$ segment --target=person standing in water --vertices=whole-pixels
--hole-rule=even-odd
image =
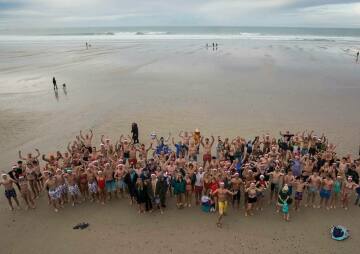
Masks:
[[[58,89],[57,84],[55,77],[53,77],[53,82],[54,90],[57,90]]]

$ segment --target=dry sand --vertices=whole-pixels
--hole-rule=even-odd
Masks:
[[[323,131],[338,145],[340,153],[357,153],[359,142],[360,75],[359,68],[348,55],[342,54],[344,46],[310,42],[221,41],[218,51],[205,50],[205,41],[175,41],[94,41],[91,50],[85,50],[83,43],[66,41],[52,42],[0,42],[0,169],[8,170],[16,159],[19,148],[25,153],[37,147],[45,153],[64,149],[67,143],[82,129],[94,128],[96,134],[104,133],[113,139],[128,131],[132,121],[139,122],[141,140],[147,142],[149,133],[154,130],[166,136],[169,130],[175,133],[181,129],[192,130],[198,126],[205,135],[242,136],[249,138],[267,131],[275,135],[281,130],[299,131],[305,129],[315,129],[320,135]],[[229,211],[223,230],[215,227],[216,216],[203,213],[196,207],[177,212],[172,201],[165,215],[154,214],[141,216],[123,200],[113,202],[105,206],[87,203],[73,209],[68,207],[56,215],[48,206],[44,197],[37,201],[39,207],[34,211],[9,212],[3,194],[0,198],[1,253],[170,253],[274,253],[356,253],[360,238],[359,223],[360,208],[354,207],[346,212],[340,209],[328,212],[322,210],[304,209],[294,215],[291,223],[284,223],[271,206],[260,215],[245,219],[242,212]],[[332,224],[343,224],[351,229],[351,239],[341,243],[330,240],[329,229]],[[67,94],[60,88],[56,98],[51,86],[52,76],[56,76],[59,84],[67,83]],[[72,230],[72,225],[83,221],[91,223],[90,228],[83,231]]]

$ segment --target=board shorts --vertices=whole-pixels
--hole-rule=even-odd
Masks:
[[[98,189],[97,182],[95,181],[91,182],[93,183],[88,183],[88,189],[90,193],[97,193]]]
[[[258,198],[262,198],[266,196],[264,194],[261,190],[260,192],[257,192],[257,196]]]
[[[123,179],[119,179],[121,180],[117,180],[116,183],[116,188],[121,190],[125,190],[126,188],[126,184]]]
[[[131,159],[129,159],[129,164],[132,165],[130,164],[135,165],[137,164],[137,159],[135,158]]]
[[[321,188],[320,195],[321,198],[329,199],[331,194],[331,191],[329,190],[327,190],[323,188],[322,190]]]
[[[107,180],[105,186],[106,184],[106,191],[109,192],[114,192],[116,189],[115,181],[113,180]]]
[[[303,193],[301,192],[296,192],[295,195],[295,200],[302,200],[303,196]]]
[[[226,213],[227,209],[228,203],[227,201],[219,201],[218,204],[219,214],[222,215],[225,213]]]
[[[61,198],[61,193],[58,188],[57,188],[53,190],[49,190],[48,193],[51,200],[56,200]]]
[[[193,155],[191,155],[189,160],[191,161],[195,161],[196,163],[197,159],[197,155],[195,154]]]
[[[203,157],[203,161],[206,162],[206,161],[210,162],[211,160],[211,155],[209,154],[204,154]]]
[[[257,201],[257,197],[248,197],[247,203],[248,202],[250,204],[258,202]]]
[[[18,197],[17,196],[16,192],[14,188],[6,190],[5,191],[5,195],[7,199],[14,198]]]
[[[237,201],[235,200],[240,201],[241,195],[241,193],[239,189],[237,192],[233,197],[233,201]]]
[[[68,190],[70,195],[74,196],[76,195],[80,195],[80,191],[78,186],[79,185],[75,184],[71,186],[68,186]]]
[[[311,193],[315,193],[319,190],[317,188],[313,186],[309,186],[308,188],[308,192]]]
[[[271,183],[271,191],[279,192],[279,184],[277,183]]]
[[[293,190],[293,186],[288,186],[288,193],[291,197]]]
[[[67,194],[68,193],[68,189],[66,184],[65,183],[61,185],[60,184],[57,188],[57,191],[61,192],[60,193],[60,195]]]
[[[308,149],[306,148],[302,148],[301,151],[301,155],[303,156],[307,154],[308,153]]]
[[[203,187],[201,186],[195,186],[195,192],[198,193],[202,193]]]

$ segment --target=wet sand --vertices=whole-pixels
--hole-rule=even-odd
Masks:
[[[353,45],[330,45],[323,43],[229,40],[219,41],[219,49],[215,51],[204,48],[205,40],[177,40],[173,41],[94,41],[92,49],[86,50],[82,42],[76,41],[40,42],[0,42],[0,139],[0,169],[8,170],[16,159],[19,148],[25,154],[36,147],[45,153],[63,150],[68,142],[82,129],[94,128],[97,144],[100,133],[115,138],[130,132],[130,125],[134,120],[139,124],[141,141],[147,142],[151,130],[165,136],[170,130],[174,135],[181,129],[192,130],[198,127],[204,135],[241,136],[248,138],[267,132],[277,136],[278,131],[288,129],[295,132],[306,129],[326,133],[337,146],[339,153],[357,154],[360,136],[359,100],[360,90],[360,66],[343,50]],[[0,221],[3,234],[0,244],[8,253],[19,253],[30,249],[37,253],[87,253],[97,248],[96,252],[118,253],[123,251],[130,253],[144,252],[177,253],[187,251],[202,253],[238,252],[251,253],[269,253],[275,251],[281,253],[338,253],[342,251],[354,254],[359,238],[359,209],[355,207],[347,212],[340,209],[328,212],[309,209],[305,209],[294,216],[292,223],[285,223],[269,208],[260,216],[245,219],[242,211],[239,215],[231,210],[222,230],[216,228],[214,215],[205,214],[194,208],[179,212],[172,206],[164,216],[156,215],[139,216],[125,201],[114,202],[99,210],[99,205],[86,203],[72,210],[69,206],[58,214],[54,214],[43,197],[35,211],[10,213],[7,209],[5,197],[0,196]],[[342,243],[331,241],[328,233],[330,226],[337,223],[344,224],[351,229],[352,239]],[[91,225],[89,229],[79,232],[72,229],[72,225],[87,220]],[[58,95],[53,93],[51,80],[54,75],[57,79],[59,88]],[[60,87],[64,83],[68,84],[66,92]],[[17,244],[18,239],[22,239],[22,244]],[[66,244],[56,242],[62,239]],[[102,241],[95,245],[97,239]]]

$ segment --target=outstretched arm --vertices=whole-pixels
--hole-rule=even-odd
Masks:
[[[39,151],[39,149],[35,148],[35,150],[37,153],[36,157],[35,155],[34,158],[37,159],[41,156],[41,155]]]
[[[84,136],[82,135],[82,131],[80,129],[80,138],[83,140],[85,140]]]
[[[166,142],[169,142],[171,135],[170,131],[169,134],[169,135],[167,139],[166,138]]]
[[[212,140],[211,143],[211,147],[213,145],[215,140],[213,135],[212,137],[211,135]]]
[[[101,143],[104,144],[105,144],[104,135],[101,135]]]
[[[72,151],[70,147],[71,142],[69,142],[67,147],[67,151],[68,150],[71,155],[72,153]]]
[[[46,157],[44,153],[42,156],[42,158],[43,160],[49,163],[50,163],[50,160],[47,158]]]
[[[154,144],[150,143],[149,147],[146,149],[146,153],[147,152],[151,149],[152,149],[152,145]]]
[[[22,157],[20,149],[18,153],[19,154],[19,158],[22,160],[26,160],[26,158]]]

